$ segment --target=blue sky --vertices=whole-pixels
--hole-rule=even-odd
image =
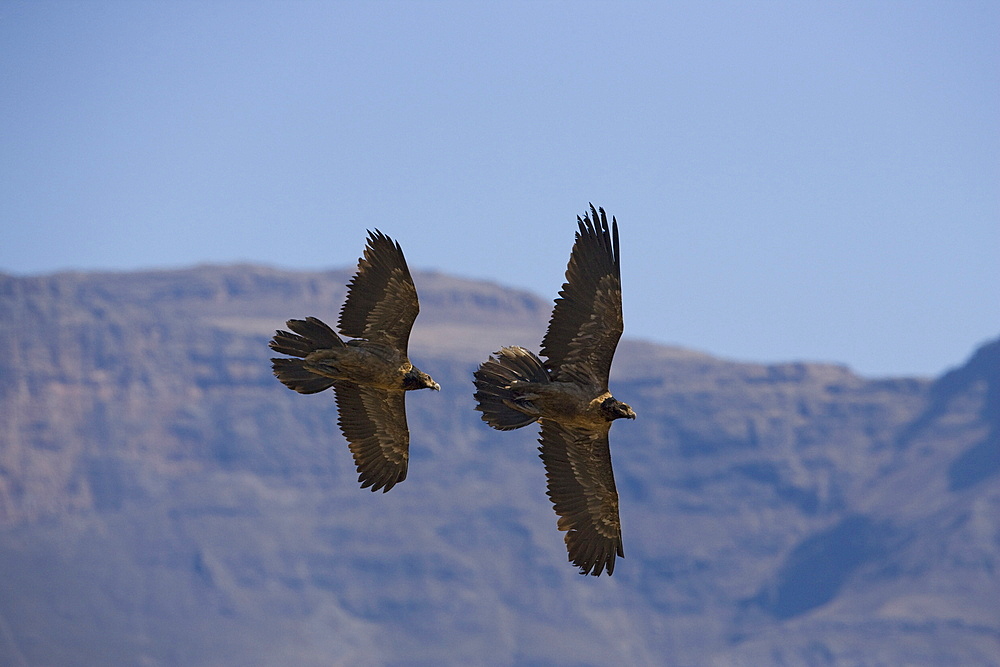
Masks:
[[[706,3],[548,2],[6,2],[0,4],[0,271],[22,275],[64,270],[140,269],[242,261],[305,269],[354,265],[367,229],[377,227],[401,241],[411,266],[517,286],[552,299],[561,284],[577,216],[591,201],[617,216],[621,227],[626,334],[747,361],[839,361],[866,375],[931,375],[959,364],[980,344],[1000,331],[1000,2],[720,2]]]

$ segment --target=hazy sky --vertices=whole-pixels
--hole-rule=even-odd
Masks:
[[[548,300],[559,291],[576,221],[591,200],[618,217],[621,228],[626,334],[751,361],[839,361],[866,375],[935,374],[960,363],[981,343],[1000,334],[1000,2],[320,2],[3,2],[0,11],[0,271],[25,275],[69,269],[130,269],[248,261],[294,269],[355,265],[368,228],[378,227],[400,241],[411,266],[528,288]]]

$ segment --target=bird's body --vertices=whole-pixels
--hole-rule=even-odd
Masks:
[[[314,374],[334,380],[347,381],[388,390],[398,389],[408,373],[412,371],[414,367],[407,357],[391,347],[362,340],[349,340],[344,346],[316,350],[308,354],[303,361],[303,367]]]
[[[553,382],[548,384],[528,383],[524,385],[515,384],[511,387],[519,396],[513,403],[526,414],[536,414],[540,421],[550,419],[568,426],[591,427],[599,427],[607,420],[601,404],[612,396],[608,390],[594,397],[594,392],[573,383],[561,382]]]
[[[591,206],[591,215],[578,220],[579,229],[566,273],[567,279],[556,302],[541,349],[546,362],[520,346],[503,347],[475,371],[477,409],[488,424],[499,431],[520,428],[536,421],[541,422],[540,454],[546,469],[548,494],[559,517],[558,528],[564,531],[569,558],[585,574],[613,573],[616,556],[623,556],[617,492],[614,484],[608,437],[611,424],[616,418],[636,418],[630,406],[614,398],[607,387],[611,361],[623,330],[617,222],[613,219],[610,228],[604,212]]]
[[[523,347],[511,346],[502,349],[481,366],[477,373],[480,379],[477,397],[486,421],[499,430],[508,430],[546,419],[569,426],[599,428],[613,419],[627,414],[615,414],[613,406],[620,405],[607,388],[594,384],[552,380],[542,361]],[[535,372],[529,376],[519,377],[508,371],[517,371],[514,359],[520,366],[533,365]],[[500,377],[500,381],[491,383],[486,379],[490,377]],[[507,426],[514,422],[517,426]],[[504,369],[508,372],[504,378]]]
[[[269,346],[275,351],[293,357],[272,359],[274,375],[289,388],[302,394],[314,394],[333,387],[339,411],[338,422],[354,456],[362,488],[387,491],[407,476],[409,435],[405,412],[405,391],[424,388],[441,389],[429,376],[413,366],[407,356],[408,337],[419,308],[415,289],[399,245],[380,232],[371,233],[357,273],[349,285],[348,297],[341,311],[339,324],[342,333],[355,338],[345,342],[328,325],[314,317],[286,321],[290,331],[277,331]]]

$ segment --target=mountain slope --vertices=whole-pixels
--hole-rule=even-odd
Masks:
[[[860,378],[841,366],[795,363],[765,366],[718,360],[703,354],[625,339],[611,374],[615,394],[635,407],[640,418],[611,430],[627,556],[612,578],[580,578],[569,564],[547,497],[533,428],[500,434],[483,425],[473,408],[471,374],[476,364],[504,343],[538,347],[552,304],[531,295],[438,274],[414,274],[421,302],[409,356],[442,384],[442,393],[416,392],[406,398],[412,438],[410,476],[384,496],[359,490],[349,451],[338,431],[332,395],[299,396],[271,377],[266,340],[287,318],[314,315],[334,323],[350,272],[297,273],[252,266],[208,267],[177,271],[0,278],[0,664],[242,665],[417,664],[996,664],[999,650],[997,395],[1000,385],[999,342],[983,347],[966,365],[937,380]]]

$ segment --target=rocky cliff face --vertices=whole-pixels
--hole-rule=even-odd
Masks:
[[[537,348],[552,304],[527,294],[437,274],[415,275],[422,307],[411,344],[411,357],[442,384],[442,393],[416,392],[407,398],[412,447],[409,479],[385,495],[359,490],[350,454],[337,429],[332,395],[297,396],[271,377],[267,339],[287,318],[316,315],[334,324],[350,272],[298,273],[238,266],[123,274],[70,274],[0,280],[0,664],[240,665],[421,664],[997,664],[1000,653],[1000,341],[984,347],[964,366],[938,379],[864,379],[839,366],[796,363],[767,366],[724,361],[689,351],[627,340],[619,347],[612,378],[615,394],[635,407],[640,419],[613,427],[612,448],[621,501],[626,556],[612,578],[580,578],[568,563],[547,497],[533,428],[502,434],[486,428],[473,409],[471,374],[477,362],[505,343]]]

